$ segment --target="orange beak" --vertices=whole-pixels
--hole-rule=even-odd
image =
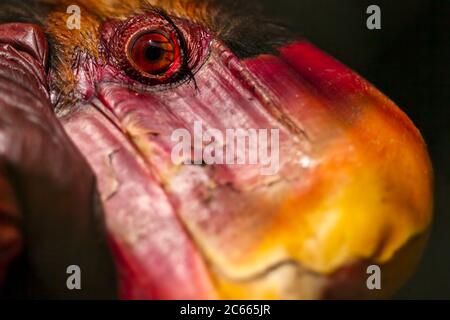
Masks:
[[[278,97],[278,105],[308,137],[311,146],[302,154],[300,163],[305,169],[300,179],[292,183],[272,188],[269,201],[261,201],[267,218],[242,234],[217,240],[203,239],[208,252],[222,271],[216,274],[224,297],[229,298],[360,298],[389,296],[407,279],[420,256],[428,228],[432,219],[432,170],[425,144],[419,132],[405,114],[391,101],[370,84],[352,71],[307,42],[299,42],[281,49],[280,57],[266,55],[243,62],[264,88],[270,88],[271,93]],[[380,265],[383,282],[381,290],[370,291],[367,287],[367,267],[372,264]],[[245,214],[256,215],[261,213],[250,206]],[[235,284],[230,279],[247,279]]]

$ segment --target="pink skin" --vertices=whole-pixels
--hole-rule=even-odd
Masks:
[[[121,72],[114,60],[96,61],[80,54],[76,72],[78,83],[76,90],[82,99],[62,121],[68,133],[88,160],[97,176],[108,228],[114,247],[120,273],[122,297],[144,299],[209,299],[218,297],[210,272],[214,270],[229,279],[243,281],[265,272],[273,266],[289,262],[289,256],[266,261],[264,265],[240,268],[238,263],[257,242],[266,236],[266,231],[277,218],[273,216],[284,193],[306,190],[323,158],[324,151],[337,141],[346,142],[345,129],[361,110],[346,102],[358,95],[374,99],[370,94],[368,83],[354,73],[307,42],[298,42],[281,47],[279,55],[266,55],[240,60],[222,43],[211,36],[208,31],[183,20],[174,20],[187,39],[187,46],[195,51],[189,64],[195,73],[195,84],[186,82],[166,88],[143,85]],[[280,170],[274,176],[261,176],[258,165],[182,166],[172,163],[171,152],[175,144],[170,138],[174,130],[185,127],[193,135],[194,122],[201,120],[205,128],[216,128],[223,132],[229,128],[258,129],[280,129]],[[118,27],[107,23],[102,34],[108,40],[111,36],[111,28]],[[219,261],[231,261],[224,266]]]
[[[242,252],[254,241],[245,237],[245,230],[259,220],[261,225],[259,233],[264,231],[264,221],[270,222],[270,210],[259,210],[261,214],[244,217],[239,213],[247,207],[258,209],[258,194],[275,182],[290,181],[298,187],[308,181],[307,177],[311,169],[308,164],[298,165],[298,159],[307,159],[313,153],[311,140],[319,140],[323,145],[341,129],[331,126],[329,131],[313,132],[317,121],[331,121],[323,110],[323,101],[310,93],[310,89],[283,60],[274,56],[264,56],[241,61],[220,43],[213,41],[209,60],[195,75],[198,90],[188,83],[167,91],[140,92],[109,82],[113,67],[106,65],[100,73],[106,80],[97,82],[96,89],[88,84],[91,70],[79,70],[80,87],[88,97],[95,92],[95,96],[62,120],[66,130],[87,158],[96,173],[106,213],[107,224],[119,258],[123,298],[176,299],[180,298],[199,299],[217,297],[206,267],[207,257],[201,256],[202,249],[190,233],[190,229],[198,229],[226,256],[233,251],[234,238],[240,234]],[[195,120],[201,120],[206,128],[216,128],[224,132],[226,128],[280,128],[280,170],[276,176],[260,176],[258,166],[217,166],[205,168],[197,166],[183,166],[176,173],[171,158],[171,150],[175,143],[170,140],[172,132],[179,128],[185,128],[192,132]],[[305,103],[319,106],[307,112],[291,113],[289,118],[277,121],[277,110],[293,106],[277,99],[289,99],[290,89],[294,95],[305,95]],[[279,74],[283,79],[285,95],[279,94],[276,84],[281,82],[263,78],[257,79],[251,71],[258,64],[266,68],[271,75]],[[211,197],[209,187],[212,182],[219,187],[206,205],[206,198]],[[306,128],[308,133],[308,138],[303,134]],[[125,139],[124,134],[135,139]],[[277,73],[269,71],[273,66]],[[271,60],[277,65],[267,64]]]

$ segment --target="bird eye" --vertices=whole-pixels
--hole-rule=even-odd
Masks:
[[[194,79],[194,74],[206,59],[209,52],[212,36],[197,25],[188,23],[178,18],[172,18],[161,11],[149,11],[144,14],[133,16],[125,20],[117,20],[113,19],[105,21],[102,25],[101,34],[101,52],[114,69],[120,72],[117,75],[127,80],[129,84],[144,90],[163,90],[169,87],[176,86]]]
[[[157,31],[149,31],[138,34],[130,40],[127,54],[130,61],[136,70],[146,77],[155,78],[164,76],[172,70],[176,72],[181,63],[180,47],[173,35],[169,37]]]

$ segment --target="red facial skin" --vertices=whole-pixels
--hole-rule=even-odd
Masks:
[[[266,55],[240,60],[223,44],[202,28],[184,20],[174,18],[174,22],[186,37],[188,64],[195,74],[195,83],[179,81],[172,84],[141,85],[142,76],[126,71],[129,77],[123,73],[122,48],[111,35],[111,27],[128,34],[127,27],[136,30],[135,25],[108,23],[104,28],[106,46],[114,56],[107,62],[92,64],[88,58],[77,71],[79,82],[78,89],[85,99],[61,120],[67,131],[96,172],[106,214],[107,225],[114,245],[121,276],[121,297],[126,298],[171,299],[322,297],[326,294],[327,282],[309,294],[292,293],[291,282],[298,281],[292,275],[305,269],[328,277],[356,260],[384,263],[414,236],[423,232],[430,221],[431,195],[431,172],[424,144],[417,130],[397,107],[359,76],[305,41],[289,44],[279,49],[279,55]],[[174,130],[184,128],[192,132],[195,120],[201,120],[205,128],[216,128],[224,132],[228,128],[280,128],[280,171],[274,176],[260,176],[258,165],[183,166],[172,162],[171,151],[175,143],[170,138]],[[320,208],[327,202],[343,216],[324,234],[321,227],[327,218]],[[352,220],[353,201],[368,215],[355,225],[356,231],[348,229],[345,221]],[[366,200],[360,198],[353,190],[359,175],[373,197]],[[409,210],[403,210],[403,201],[413,201]],[[392,240],[385,240],[385,230],[392,230]],[[391,197],[392,206],[384,206],[382,199]],[[407,168],[395,170],[395,163],[403,162]],[[259,284],[252,280],[260,274],[265,275]],[[329,200],[333,195],[343,193],[342,199]],[[336,240],[343,235],[350,235],[348,241]],[[393,221],[391,209],[400,213]],[[397,149],[403,145],[403,161]],[[397,175],[395,181],[390,177],[395,171]],[[418,194],[422,194],[418,200],[411,200]],[[410,179],[420,182],[412,186]],[[378,246],[387,241],[381,251]],[[311,247],[314,237],[318,243]],[[273,285],[271,278],[278,279]]]
[[[367,264],[381,264],[389,281],[380,294],[387,295],[402,283],[418,258],[425,233],[430,223],[432,202],[431,167],[423,140],[409,119],[388,99],[362,78],[306,41],[299,41],[280,47],[277,54],[265,54],[241,60],[206,29],[189,21],[150,12],[123,21],[113,20],[103,23],[98,58],[80,51],[76,60],[74,96],[79,100],[59,118],[67,133],[87,160],[96,176],[107,227],[119,273],[120,297],[129,299],[285,298],[370,297],[364,277]],[[32,244],[39,249],[55,241],[51,237],[57,230],[68,253],[83,253],[71,241],[89,250],[80,258],[93,257],[93,270],[109,259],[95,253],[103,250],[95,246],[95,224],[88,218],[93,216],[93,175],[52,115],[46,90],[40,89],[46,52],[33,45],[31,64],[27,55],[12,52],[32,76],[22,78],[46,108],[32,103],[26,113],[11,101],[20,101],[27,93],[21,88],[9,93],[15,100],[2,101],[7,115],[26,120],[27,133],[14,136],[2,151],[9,157],[17,155],[17,168],[25,169],[25,185],[31,185],[29,195],[39,214],[48,202],[39,203],[41,193],[32,177],[52,177],[55,187],[48,190],[44,199],[54,198],[53,207],[56,213],[68,202],[66,217],[54,225],[36,215],[27,223],[36,227]],[[204,128],[227,129],[280,129],[280,169],[274,176],[260,175],[260,165],[185,165],[171,161],[171,152],[175,144],[170,138],[174,130],[184,128],[192,133],[196,120],[201,120]],[[151,30],[175,37],[182,60],[177,58],[167,72],[156,76],[143,74],[128,60],[128,45],[135,34]],[[9,176],[1,175],[0,218],[17,208]],[[65,231],[68,224],[81,228],[80,239]],[[51,265],[48,258],[37,270],[53,270],[61,265]],[[109,271],[98,275],[98,284],[114,278]],[[0,134],[19,132],[9,125],[6,131],[0,126]],[[7,64],[8,77],[17,80],[13,69]],[[80,219],[74,218],[79,207],[85,208]],[[11,227],[0,219],[0,234],[6,228]],[[36,124],[39,118],[36,134],[27,135]],[[27,157],[17,150],[32,150]],[[6,250],[7,263],[13,254]],[[10,244],[0,237],[0,245]],[[74,192],[57,193],[68,188]],[[43,250],[51,256],[53,250]]]
[[[114,264],[105,237],[100,204],[98,200],[93,172],[65,132],[55,115],[49,98],[46,76],[48,50],[46,37],[37,25],[12,23],[0,25],[0,287],[2,295],[24,291],[25,297],[54,298],[114,298],[116,289]],[[83,268],[84,286],[90,290],[77,294],[67,289],[65,269],[75,262]],[[10,286],[2,284],[4,275],[13,277],[7,280]]]

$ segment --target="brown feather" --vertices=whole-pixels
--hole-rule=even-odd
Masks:
[[[263,53],[273,53],[277,47],[293,39],[293,35],[284,27],[266,18],[261,7],[251,0],[136,0],[24,0],[20,2],[9,0],[2,0],[7,2],[0,4],[0,21],[23,21],[39,23],[48,34],[51,46],[51,58],[50,65],[53,72],[55,81],[52,85],[57,88],[63,101],[58,100],[59,104],[67,105],[77,98],[72,96],[75,83],[74,69],[80,52],[95,58],[99,58],[99,28],[102,22],[109,19],[125,19],[130,16],[157,8],[165,11],[170,15],[188,19],[205,26],[219,39],[226,43],[235,54],[241,58],[253,56]],[[71,30],[67,28],[67,20],[69,16],[66,12],[68,6],[77,4],[81,10],[81,30]]]

